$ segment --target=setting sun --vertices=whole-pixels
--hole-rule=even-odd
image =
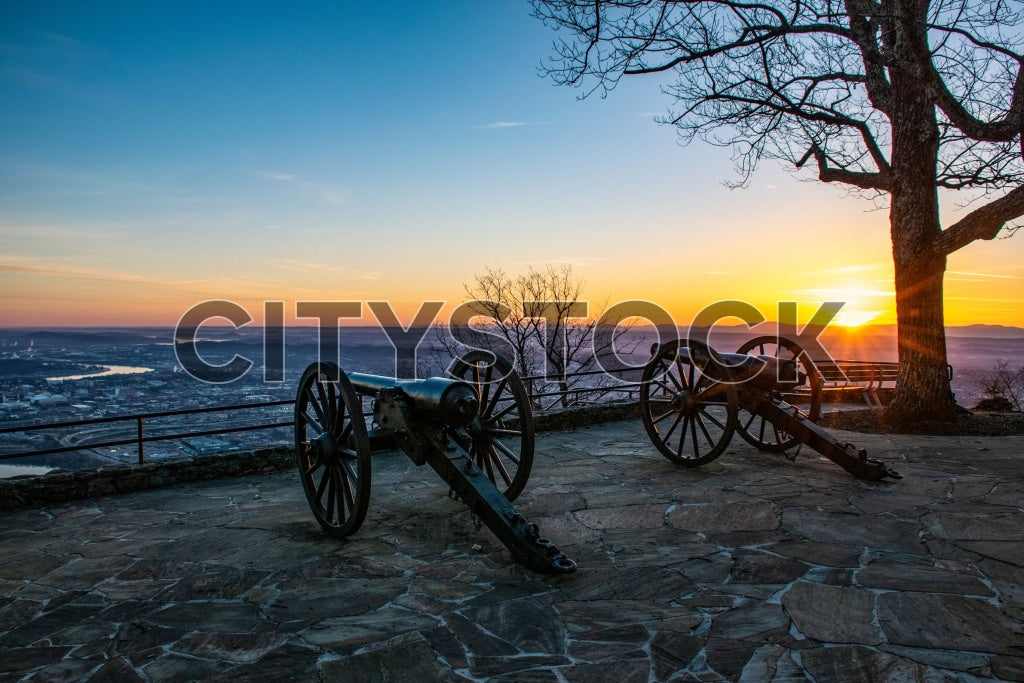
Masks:
[[[868,324],[884,314],[884,311],[870,311],[844,308],[836,316],[832,324],[843,327],[859,327]]]

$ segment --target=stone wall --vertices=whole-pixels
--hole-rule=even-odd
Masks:
[[[294,467],[294,452],[292,448],[279,447],[227,453],[178,458],[173,460],[148,462],[140,465],[122,465],[75,471],[55,470],[43,475],[29,475],[0,479],[0,510],[122,493],[207,479],[274,472]]]
[[[141,465],[123,465],[76,471],[55,470],[43,475],[29,475],[0,479],[0,510],[5,510],[136,491],[208,479],[276,472],[295,467],[294,450],[290,446],[177,458],[172,460],[147,462]],[[570,430],[583,426],[637,417],[639,413],[635,402],[621,402],[577,407],[535,414],[535,430],[540,431]]]

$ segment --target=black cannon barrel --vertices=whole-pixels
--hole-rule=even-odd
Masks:
[[[731,371],[733,382],[750,382],[757,388],[767,390],[776,390],[801,385],[806,381],[806,376],[800,372],[796,360],[780,358],[774,356],[762,355],[757,356],[738,353],[719,353],[718,355]],[[678,353],[684,361],[693,364],[690,348],[682,347]]]
[[[360,373],[351,373],[348,377],[357,393],[373,397],[383,390],[398,388],[412,401],[412,409],[417,418],[430,418],[452,426],[463,426],[469,424],[477,414],[479,405],[476,389],[467,382],[439,377],[424,379],[402,380],[396,378]]]

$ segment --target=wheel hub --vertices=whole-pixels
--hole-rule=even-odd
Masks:
[[[321,463],[326,463],[336,460],[338,456],[338,451],[337,444],[329,434],[325,432],[312,439],[309,444],[309,450],[311,458],[316,462]]]
[[[692,393],[687,390],[683,390],[674,394],[672,401],[672,407],[677,412],[690,414],[695,411],[698,404],[696,399]]]

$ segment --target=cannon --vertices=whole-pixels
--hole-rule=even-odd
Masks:
[[[658,450],[671,461],[693,467],[711,462],[726,450],[735,432],[757,448],[767,451],[784,451],[801,444],[808,446],[860,479],[876,481],[886,478],[901,479],[901,475],[877,459],[869,458],[864,450],[837,439],[815,423],[820,411],[822,382],[812,362],[797,344],[784,338],[758,337],[740,347],[738,353],[719,353],[701,340],[681,339],[652,347],[652,356],[642,372],[639,401],[641,416],[646,432]]]
[[[485,351],[474,351],[452,362],[447,377],[405,380],[360,373],[345,374],[334,362],[315,362],[307,367],[301,378],[295,402],[295,432],[296,454],[303,489],[316,521],[330,536],[345,538],[356,532],[363,522],[369,503],[372,453],[400,449],[417,465],[427,464],[449,485],[451,494],[461,499],[510,551],[516,561],[533,571],[556,574],[573,573],[577,565],[549,541],[511,503],[524,489],[532,466],[534,441],[532,413],[524,385],[507,360]],[[364,410],[364,398],[370,401],[370,411]]]

